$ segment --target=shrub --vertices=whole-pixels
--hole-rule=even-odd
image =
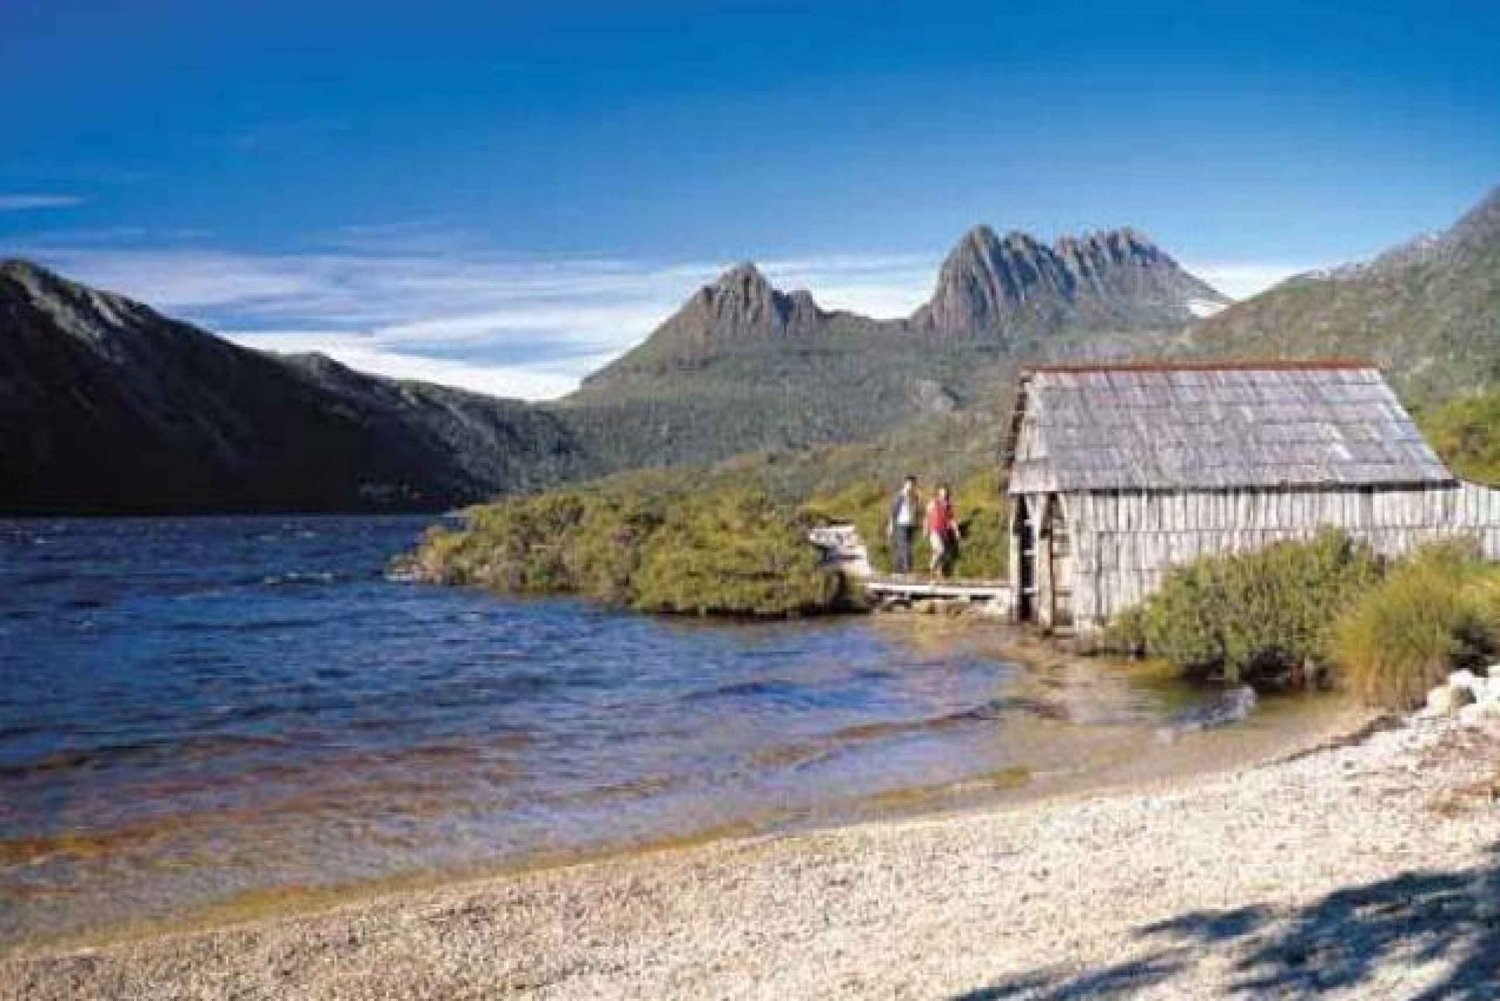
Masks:
[[[838,582],[818,568],[818,552],[805,541],[806,525],[794,512],[756,492],[722,489],[699,494],[564,490],[510,499],[469,509],[463,529],[430,529],[413,559],[426,578],[446,583],[486,585],[508,593],[574,593],[611,603],[655,611],[757,616],[801,614],[830,608],[836,603]]]
[[[806,541],[804,525],[790,519],[761,493],[733,492],[682,500],[670,509],[660,527],[644,544],[630,604],[642,610],[752,616],[776,616],[816,611],[830,606],[836,595],[836,580],[819,569],[819,555]]]
[[[1457,398],[1422,416],[1420,422],[1425,435],[1438,453],[1458,475],[1483,483],[1500,486],[1500,390],[1492,389],[1486,392]]]
[[[1146,621],[1145,608],[1137,604],[1115,615],[1107,624],[1100,639],[1099,645],[1102,650],[1132,656],[1142,656],[1147,652]]]
[[[974,475],[958,483],[954,489],[954,500],[963,536],[954,570],[956,575],[973,578],[1004,578],[1008,573],[1009,511],[1002,484],[998,482],[994,473],[987,472]]]
[[[1469,549],[1449,543],[1429,547],[1393,568],[1386,578],[1343,616],[1336,627],[1333,655],[1347,686],[1366,704],[1405,710],[1420,705],[1429,689],[1444,679],[1454,667],[1482,667],[1500,646],[1500,574],[1483,566]]]
[[[1162,658],[1188,673],[1204,675],[1218,674],[1231,681],[1268,680],[1309,662],[1326,662],[1334,624],[1340,613],[1377,580],[1380,566],[1371,549],[1330,528],[1311,541],[1280,543],[1255,552],[1202,558],[1170,574],[1160,588],[1118,630],[1118,639],[1141,645],[1146,653]]]

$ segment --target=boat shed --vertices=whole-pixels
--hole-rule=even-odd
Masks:
[[[1250,551],[1279,541],[1311,538],[1323,526],[1339,526],[1385,555],[1397,556],[1433,539],[1463,534],[1475,536],[1489,559],[1500,558],[1500,491],[1458,481],[1431,449],[1377,368],[1361,361],[1049,365],[1022,372],[1005,453],[1011,508],[1010,572],[1016,618],[1087,634],[1153,592],[1171,569],[1203,555]]]

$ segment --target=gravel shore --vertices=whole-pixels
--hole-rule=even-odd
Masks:
[[[1500,998],[1500,729],[1419,721],[1270,764],[1148,788],[798,835],[732,841],[369,899],[327,911],[89,949],[16,954],[0,962],[0,998],[349,998],[944,998],[965,999],[1144,997]]]

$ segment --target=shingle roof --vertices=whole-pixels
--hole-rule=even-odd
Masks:
[[[1006,455],[1011,493],[1119,489],[1225,489],[1238,487],[1451,484],[1454,477],[1435,455],[1376,368],[1362,363],[1334,362],[1287,363],[1257,363],[1043,367],[1023,374]],[[1025,425],[1029,444],[1025,458],[1015,457]]]

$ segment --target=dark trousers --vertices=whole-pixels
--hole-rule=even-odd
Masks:
[[[893,538],[893,551],[894,573],[910,573],[912,569],[913,553],[913,542],[916,530],[914,526],[895,526]]]

